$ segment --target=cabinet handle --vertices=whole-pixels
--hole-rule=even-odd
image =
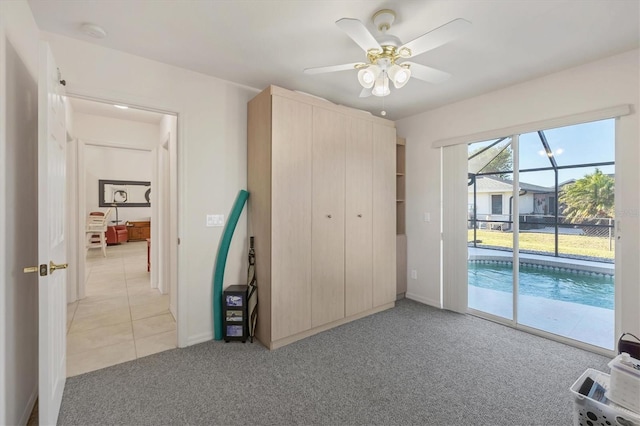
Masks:
[[[329,218],[332,218],[332,216],[333,215],[329,214],[328,213],[327,218],[331,219]]]
[[[362,214],[358,214],[357,217],[362,218]]]

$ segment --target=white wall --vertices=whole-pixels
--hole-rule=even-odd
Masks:
[[[396,122],[399,135],[407,139],[407,214],[408,268],[418,270],[418,280],[409,280],[407,296],[424,301],[440,301],[440,214],[441,158],[440,150],[431,148],[433,141],[538,121],[625,104],[632,104],[633,113],[618,120],[616,126],[616,210],[620,225],[617,251],[619,260],[616,265],[616,310],[622,330],[636,333],[640,332],[640,287],[637,280],[640,275],[640,174],[637,165],[640,158],[639,142],[640,134],[640,123],[637,112],[640,94],[640,50],[634,50],[449,105]],[[431,212],[432,221],[428,223],[421,221],[422,212]]]
[[[38,265],[37,232],[37,88],[38,30],[26,2],[4,2],[0,3],[0,424],[26,424],[37,395],[38,375],[38,283],[37,274],[23,274],[22,267]]]
[[[150,151],[144,151],[101,146],[85,145],[85,172],[86,214],[92,211],[105,211],[108,207],[99,207],[99,179],[105,179],[112,180],[151,181],[152,156]],[[150,220],[151,214],[151,207],[118,207],[118,217],[119,221],[138,220]],[[109,221],[116,221],[116,211],[113,207]]]
[[[181,244],[179,248],[179,284],[186,288],[185,297],[178,297],[178,315],[179,337],[184,326],[187,343],[192,344],[212,338],[212,281],[215,256],[223,227],[205,228],[205,214],[224,214],[226,219],[239,190],[246,188],[246,104],[258,91],[197,73],[61,36],[45,33],[44,35],[50,42],[58,64],[65,76],[68,93],[155,108],[159,110],[178,113],[178,166],[180,175],[178,216],[181,226],[179,233]],[[246,217],[244,213],[236,230],[228,258],[224,285],[246,282]],[[184,312],[186,321],[180,320]]]
[[[85,114],[75,112],[74,117],[74,135],[84,144],[85,186],[85,197],[86,213],[93,211],[105,211],[108,207],[99,207],[98,181],[101,179],[114,180],[151,181],[153,160],[151,149],[158,144],[159,125]],[[122,221],[133,220],[148,220],[151,216],[151,207],[118,207],[118,219]],[[111,220],[116,220],[115,209],[112,209]]]
[[[478,215],[487,214],[491,214],[492,204],[492,195],[502,195],[502,214],[508,215],[510,211],[510,202],[512,194],[511,192],[507,193],[491,192],[480,192],[476,194],[476,211]],[[520,214],[531,214],[534,210],[533,206],[534,202],[532,192],[524,195],[520,196],[518,209]],[[472,191],[468,193],[468,205],[473,205],[474,197]]]

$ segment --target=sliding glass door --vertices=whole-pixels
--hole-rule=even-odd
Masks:
[[[470,145],[469,150],[468,177],[468,206],[469,210],[468,223],[469,258],[468,269],[469,280],[468,293],[468,307],[505,319],[513,320],[513,265],[512,261],[513,249],[513,237],[507,232],[511,225],[510,210],[510,198],[513,191],[513,161],[512,138],[506,137]]]
[[[536,132],[468,145],[469,190],[469,210],[468,230],[469,264],[468,300],[470,312],[505,320],[513,325],[533,328],[607,349],[613,349],[614,339],[614,195],[615,191],[614,136],[614,119]]]

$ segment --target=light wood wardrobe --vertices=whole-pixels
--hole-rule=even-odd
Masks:
[[[248,205],[249,232],[255,239],[259,309],[256,337],[268,348],[273,349],[339,325],[394,306],[396,291],[396,135],[394,123],[351,108],[336,105],[324,100],[271,85],[248,103],[248,190],[250,194]]]

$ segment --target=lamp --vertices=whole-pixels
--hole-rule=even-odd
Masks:
[[[111,206],[115,208],[116,213],[116,217],[115,224],[117,225],[119,223],[118,214],[118,204],[116,203],[112,203]]]
[[[382,97],[386,96],[390,94],[390,80],[397,90],[405,86],[411,77],[411,71],[408,64],[396,64],[395,61],[398,57],[393,47],[391,50],[388,49],[381,53],[371,52],[369,54],[370,64],[358,66],[358,81],[363,88],[368,89],[373,88],[371,93],[375,96]]]
[[[375,82],[372,92],[374,96],[382,97],[386,96],[390,94],[389,83],[389,79],[386,72],[384,70],[378,77]]]
[[[366,68],[361,69],[358,73],[358,80],[362,87],[367,89],[373,87],[375,81],[378,77],[380,73],[380,68],[376,65],[371,65]]]
[[[395,88],[399,89],[405,85],[409,80],[411,75],[411,71],[408,67],[404,67],[396,64],[393,64],[390,68],[388,72],[389,77],[393,83]]]
[[[113,195],[113,203],[110,205],[115,208],[116,212],[116,220],[115,222],[117,226],[119,224],[118,209],[118,202],[126,202],[128,197],[127,194],[126,190],[114,190]]]

